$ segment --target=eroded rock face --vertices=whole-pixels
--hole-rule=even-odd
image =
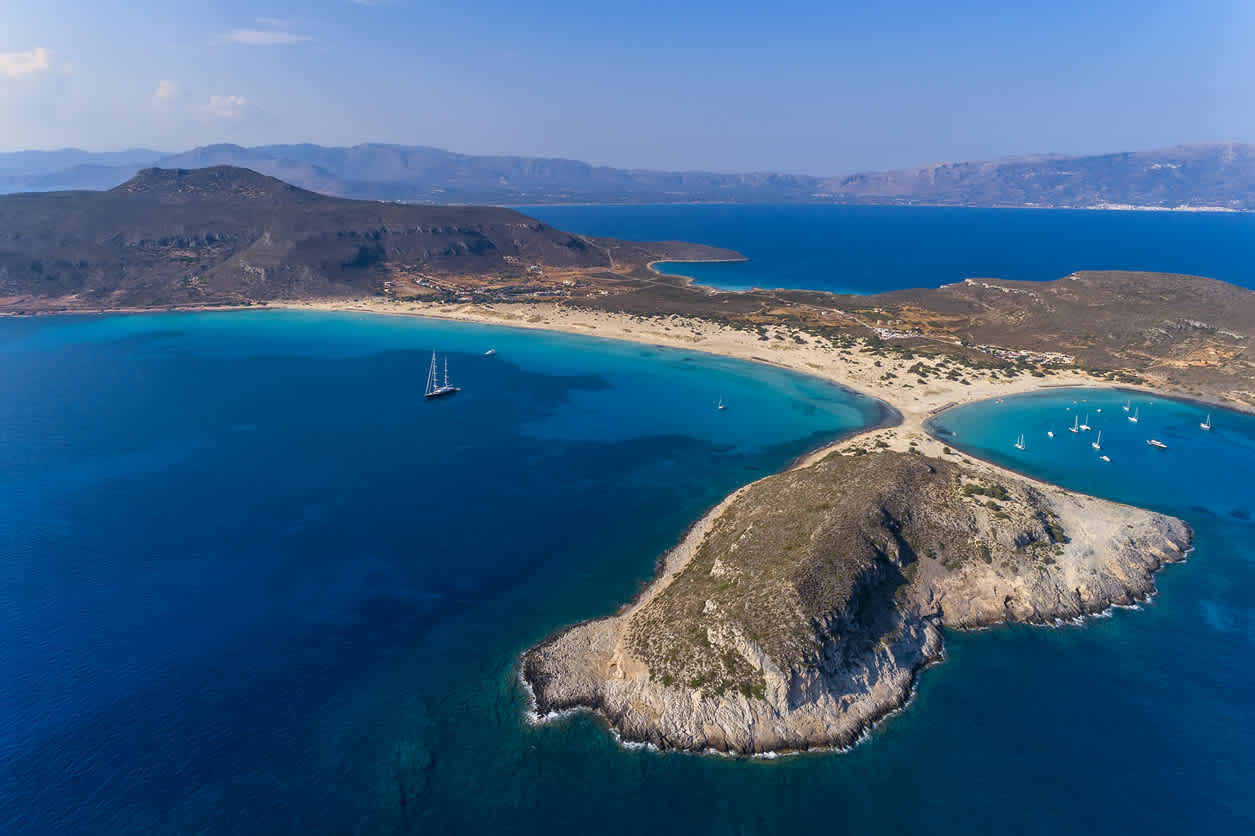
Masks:
[[[522,671],[540,714],[585,707],[602,713],[626,740],[648,742],[664,748],[752,753],[850,745],[875,722],[907,702],[919,669],[943,656],[942,627],[973,628],[1010,621],[1045,623],[1097,613],[1114,604],[1130,604],[1153,593],[1153,574],[1165,563],[1182,559],[1191,535],[1181,520],[1062,491],[1002,472],[977,470],[917,455],[882,453],[855,458],[834,456],[810,467],[770,477],[742,490],[698,526],[676,552],[684,557],[620,615],[566,629],[524,655]]]

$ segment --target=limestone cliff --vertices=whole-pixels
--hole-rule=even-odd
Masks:
[[[1183,521],[1068,492],[1009,474],[911,454],[886,452],[856,457],[832,456],[812,466],[772,476],[744,488],[712,512],[666,560],[663,573],[640,598],[618,615],[567,629],[525,654],[522,673],[533,693],[538,714],[583,707],[601,712],[625,739],[671,748],[751,753],[848,745],[879,719],[907,702],[918,670],[942,657],[942,627],[971,628],[1011,621],[1043,623],[1091,614],[1149,596],[1157,568],[1182,558],[1191,536]]]

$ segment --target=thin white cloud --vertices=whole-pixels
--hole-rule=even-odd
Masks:
[[[0,53],[0,78],[7,79],[18,79],[45,72],[50,69],[52,52],[48,48],[38,47],[24,52],[6,53]]]
[[[270,46],[291,44],[312,41],[312,36],[275,29],[241,29],[224,34],[215,40],[216,45],[229,44],[252,46]]]
[[[173,100],[177,98],[179,94],[179,85],[177,81],[171,80],[160,80],[152,95],[152,101],[153,107],[159,110],[164,110],[168,109]]]
[[[241,96],[229,95],[225,96],[219,95],[212,95],[207,103],[201,106],[198,110],[216,118],[231,121],[238,121],[244,118],[252,109],[247,99]]]
[[[244,28],[225,33],[212,40],[210,45],[239,45],[263,47],[307,42],[315,40],[314,36],[290,31],[289,22],[283,19],[268,17],[258,17],[255,22],[262,28]]]

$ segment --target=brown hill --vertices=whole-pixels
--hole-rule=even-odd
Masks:
[[[694,256],[727,257],[735,254],[713,248],[678,244],[631,244],[569,234],[509,209],[489,207],[424,207],[326,197],[245,169],[218,167],[194,170],[148,169],[111,191],[34,193],[0,197],[0,297],[55,301],[63,307],[139,307],[355,296],[379,293],[392,270],[403,270],[431,275],[524,276],[530,266],[583,270],[639,267],[652,258]]]
[[[971,345],[991,344],[1011,349],[1059,352],[1073,356],[1080,365],[1101,369],[1126,368],[1184,379],[1185,371],[1196,382],[1228,383],[1246,389],[1255,373],[1255,292],[1220,281],[1196,276],[1120,271],[1083,271],[1049,282],[972,279],[935,289],[908,290],[884,294],[866,300],[896,319],[920,324],[935,336],[949,336]]]

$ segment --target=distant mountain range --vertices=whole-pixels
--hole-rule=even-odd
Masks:
[[[984,162],[944,163],[909,169],[831,177],[771,173],[727,174],[692,171],[676,172],[611,168],[566,159],[464,155],[433,148],[377,144],[333,148],[310,144],[260,146],[212,145],[173,155],[144,149],[99,154],[71,149],[47,152],[26,151],[0,154],[0,193],[109,188],[123,183],[147,166],[188,169],[225,165],[248,168],[309,190],[333,196],[430,204],[466,204],[708,202],[892,204],[1088,208],[1110,206],[1255,210],[1255,144],[1193,144],[1152,151],[1082,156],[1041,155]]]

